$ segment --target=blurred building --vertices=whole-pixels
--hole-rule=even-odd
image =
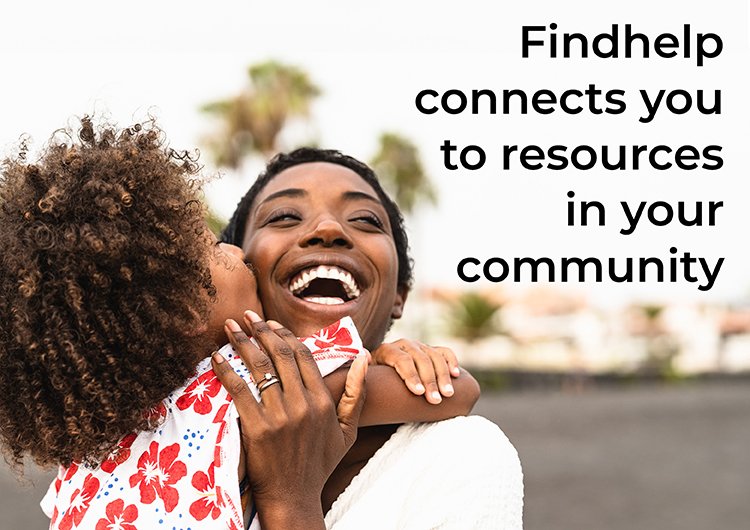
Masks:
[[[427,343],[452,347],[465,365],[482,368],[589,373],[633,373],[687,375],[706,373],[733,373],[750,371],[750,304],[720,305],[675,303],[654,304],[638,303],[615,309],[593,307],[582,294],[558,290],[551,286],[543,286],[512,293],[497,288],[471,292],[500,307],[493,316],[492,333],[473,340],[462,338],[465,334],[456,333],[453,307],[466,295],[466,291],[435,289],[418,292],[409,298],[409,311],[405,311],[405,319],[395,325],[391,336],[416,336]]]

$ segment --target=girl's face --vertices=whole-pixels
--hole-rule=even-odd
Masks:
[[[217,347],[226,343],[227,339],[223,330],[225,320],[231,318],[242,324],[243,313],[248,309],[262,315],[262,309],[257,293],[257,284],[249,263],[245,261],[243,251],[238,247],[224,243],[217,242],[211,253],[210,266],[211,278],[216,290],[216,297],[209,307],[210,314],[207,333],[216,343]]]

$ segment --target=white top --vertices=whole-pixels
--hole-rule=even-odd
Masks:
[[[460,417],[433,423],[406,424],[401,426],[375,454],[334,503],[324,519],[328,530],[359,530],[366,528],[397,530],[431,529],[452,530],[484,529],[491,530],[520,530],[522,526],[523,494],[523,476],[517,452],[506,436],[495,424],[479,416]]]

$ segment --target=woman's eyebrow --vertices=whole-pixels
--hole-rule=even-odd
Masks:
[[[355,191],[347,191],[342,194],[342,199],[350,201],[357,200],[366,200],[374,202],[382,206],[381,201],[377,198],[373,196],[363,192]]]
[[[261,204],[265,203],[278,198],[285,197],[289,197],[293,198],[300,197],[307,195],[307,191],[297,188],[288,188],[271,194],[262,201]]]

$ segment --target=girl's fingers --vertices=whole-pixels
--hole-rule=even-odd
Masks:
[[[449,366],[445,358],[441,352],[436,349],[424,344],[420,344],[420,349],[428,355],[432,362],[435,375],[441,394],[446,397],[451,397],[454,393],[454,389],[451,382],[451,378]]]
[[[458,361],[457,357],[455,353],[452,349],[444,347],[434,347],[434,349],[441,353],[447,363],[452,377],[460,377],[460,370]]]
[[[418,344],[408,341],[404,341],[399,347],[410,355],[416,367],[420,379],[425,388],[425,399],[432,404],[438,404],[443,400],[437,384],[436,375],[432,360],[426,353],[422,351]]]
[[[379,347],[378,356],[381,364],[387,365],[393,367],[404,382],[409,390],[416,395],[423,395],[426,389],[420,377],[411,355],[394,344],[385,344]]]

